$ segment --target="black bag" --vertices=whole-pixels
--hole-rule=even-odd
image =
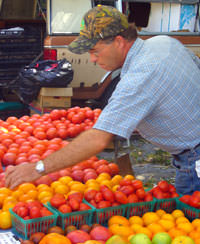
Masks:
[[[55,61],[51,60],[40,61],[36,62],[24,67],[19,73],[18,77],[15,81],[15,88],[14,90],[22,102],[28,104],[37,98],[41,87],[66,87],[72,81],[73,77],[73,71],[70,62],[65,59],[60,60]]]

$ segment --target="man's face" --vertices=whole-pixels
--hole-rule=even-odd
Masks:
[[[120,48],[118,48],[115,38],[112,42],[107,43],[104,41],[100,41],[89,51],[91,62],[97,63],[99,66],[105,70],[110,71],[114,70],[121,67],[122,65],[122,57]]]

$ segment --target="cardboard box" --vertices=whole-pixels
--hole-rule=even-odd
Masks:
[[[49,108],[47,107],[54,108],[67,108],[71,107],[71,98],[73,94],[72,88],[48,88],[45,87],[41,88],[37,101],[37,104],[42,108]]]

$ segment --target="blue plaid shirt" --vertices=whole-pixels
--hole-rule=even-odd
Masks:
[[[136,128],[143,137],[160,148],[173,154],[177,154],[186,149],[191,148],[200,143],[200,59],[175,39],[167,36],[157,36],[144,41],[138,37],[129,51],[121,71],[121,79],[111,97],[107,106],[105,107],[95,125],[94,128],[112,133],[128,139]]]

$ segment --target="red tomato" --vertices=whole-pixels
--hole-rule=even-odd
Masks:
[[[80,203],[80,206],[79,211],[83,211],[91,209],[91,207],[85,203],[81,202],[83,203]]]
[[[169,185],[169,191],[170,193],[175,192],[176,192],[176,189],[174,185],[170,184]]]
[[[138,189],[143,188],[143,184],[141,180],[132,180],[132,184],[134,188],[134,189]]]
[[[128,203],[134,203],[139,201],[139,200],[136,194],[133,193],[129,195],[128,198]]]
[[[77,130],[75,126],[71,127],[70,126],[67,130],[69,137],[73,138],[74,137],[77,135]]]
[[[53,213],[46,208],[44,206],[40,211],[42,217],[51,216],[52,214]]]
[[[72,209],[70,205],[68,204],[61,204],[63,205],[59,206],[58,210],[62,213],[68,213],[72,212]]]
[[[97,208],[104,208],[111,207],[111,202],[109,201],[102,200],[104,201],[100,201],[97,205]]]
[[[108,165],[104,164],[100,165],[96,170],[97,174],[106,173],[111,174],[111,171]]]
[[[136,194],[140,200],[143,200],[146,194],[144,189],[142,188],[140,188],[136,190]]]
[[[65,197],[61,194],[55,194],[50,200],[51,205],[56,208],[57,208],[63,204],[67,203],[66,202],[66,201]]]
[[[127,204],[128,203],[128,199],[126,195],[122,192],[120,191],[116,191],[115,193],[114,191],[115,198],[118,203],[123,204]]]
[[[97,190],[93,189],[91,189],[89,190],[84,193],[84,198],[87,199],[85,200],[89,202],[93,199],[95,199],[95,195],[97,194]]]
[[[97,192],[94,199],[96,203],[98,203],[103,200],[103,194],[101,192]]]
[[[113,176],[119,174],[119,168],[117,164],[113,163],[109,163],[108,166],[109,167],[111,172],[111,176]]]
[[[80,207],[80,204],[78,200],[74,198],[72,198],[68,200],[68,202],[69,204],[72,209],[72,211],[78,211]]]
[[[193,192],[192,196],[197,197],[199,200],[200,202],[200,191],[196,191],[194,192]]]
[[[17,208],[16,211],[17,215],[18,215],[22,218],[23,218],[29,215],[29,212],[27,207],[25,206],[21,206]]]
[[[65,139],[68,137],[68,133],[67,129],[63,128],[59,128],[61,129],[58,129],[57,133],[60,138]]]
[[[189,203],[188,204],[193,207],[196,208],[200,208],[200,202],[198,197],[192,196],[191,196],[189,200]]]
[[[144,200],[144,201],[148,202],[149,201],[153,201],[153,197],[151,193],[146,193]]]
[[[93,120],[94,118],[94,112],[91,110],[89,110],[85,112],[86,119],[87,118]]]
[[[133,193],[134,193],[134,187],[131,185],[123,185],[125,186],[120,186],[119,190],[128,196],[129,195]]]
[[[2,159],[2,161],[5,166],[10,165],[14,165],[17,158],[16,154],[12,153],[8,153],[10,152],[6,153],[5,153]]]
[[[160,189],[164,192],[168,192],[169,190],[169,185],[167,181],[163,180],[164,181],[159,181],[158,184],[157,184]]]
[[[50,117],[52,120],[56,120],[60,119],[61,115],[62,117],[62,112],[61,114],[60,110],[56,109],[53,109],[50,113]]]
[[[106,200],[112,203],[113,202],[115,201],[115,196],[113,192],[109,189],[107,187],[107,189],[102,192],[102,193],[104,200]]]
[[[36,206],[34,206],[30,209],[29,214],[29,215],[31,219],[36,218],[42,217],[40,212],[40,208]]]

